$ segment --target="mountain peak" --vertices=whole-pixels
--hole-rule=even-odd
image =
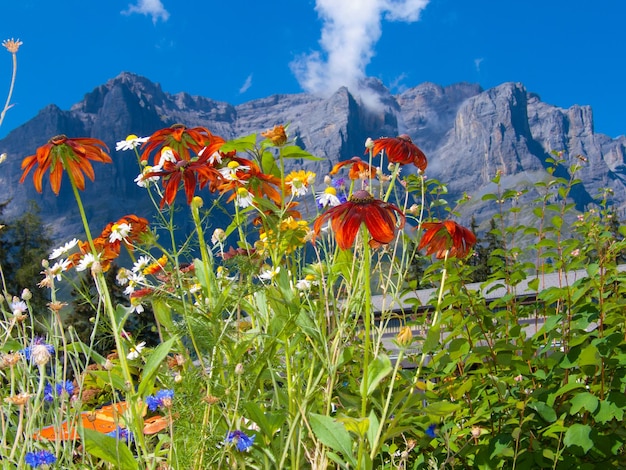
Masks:
[[[65,111],[54,105],[46,106],[35,118],[11,132],[0,144],[0,153],[7,152],[9,156],[0,175],[6,198],[13,198],[6,215],[22,211],[30,198],[37,201],[47,221],[53,224],[60,238],[76,234],[79,226],[68,222],[72,218],[69,185],[63,184],[60,197],[54,197],[46,186],[43,195],[36,194],[31,184],[18,185],[21,159],[56,134],[98,138],[114,149],[115,143],[130,134],[145,136],[175,123],[204,127],[227,139],[264,131],[278,124],[289,124],[289,135],[322,161],[289,162],[316,172],[320,181],[336,162],[363,154],[365,139],[407,134],[425,151],[429,160],[428,175],[448,184],[452,200],[465,192],[476,195],[473,201],[479,201],[496,171],[501,170],[515,185],[530,177],[532,181],[549,177],[545,170],[546,159],[552,149],[562,151],[569,165],[582,153],[591,163],[582,170],[583,180],[576,203],[585,205],[601,186],[614,189],[617,207],[626,207],[626,138],[614,139],[594,133],[591,108],[578,105],[565,110],[544,103],[520,83],[510,82],[485,90],[475,83],[460,83],[444,86],[426,82],[393,96],[377,78],[364,79],[358,92],[342,88],[326,99],[306,93],[272,95],[235,106],[184,92],[169,94],[147,78],[128,72],[123,72],[85,95],[83,100]],[[96,170],[96,181],[85,190],[84,201],[95,225],[103,225],[127,213],[149,211],[150,203],[133,181],[138,171],[135,160],[119,154],[111,165],[101,165]],[[467,206],[479,222],[489,217],[490,208],[476,202]]]

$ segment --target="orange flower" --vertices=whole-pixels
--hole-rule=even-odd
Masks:
[[[358,190],[351,197],[349,201],[332,208],[323,213],[314,223],[314,238],[318,235],[323,225],[330,219],[331,227],[340,248],[347,249],[353,246],[359,228],[364,223],[372,238],[370,245],[374,247],[390,243],[396,235],[396,230],[403,228],[405,221],[405,216],[399,208],[392,204],[373,198],[369,192],[362,190]],[[400,223],[398,227],[398,218]]]
[[[459,225],[455,222],[451,221],[433,222],[423,224],[424,232],[420,241],[418,248],[420,250],[425,247],[427,248],[426,255],[436,254],[437,259],[443,259],[446,255],[450,257],[463,258],[467,255],[476,242],[476,236],[468,229]]]
[[[383,150],[387,153],[388,161],[401,164],[410,164],[412,163],[422,171],[425,171],[427,164],[427,159],[424,153],[414,144],[408,135],[404,134],[394,138],[381,138],[374,140],[374,144],[372,149],[374,156]]]
[[[118,221],[109,223],[104,229],[99,237],[97,237],[119,248],[120,243],[122,240],[129,249],[133,249],[133,244],[139,241],[141,235],[147,232],[149,223],[147,219],[131,214],[118,219]]]
[[[105,163],[112,163],[111,157],[102,149],[109,149],[101,140],[91,138],[69,138],[64,135],[59,135],[50,139],[48,143],[38,148],[35,155],[28,156],[22,162],[21,166],[23,173],[19,183],[23,183],[28,173],[36,166],[33,177],[35,188],[38,192],[42,193],[42,179],[45,172],[51,167],[50,182],[54,194],[59,194],[63,171],[67,171],[71,179],[78,189],[85,190],[84,174],[93,182],[95,175],[90,160]]]
[[[358,157],[354,156],[352,159],[337,163],[332,169],[329,174],[332,175],[337,174],[340,168],[347,165],[352,165],[349,172],[349,178],[353,180],[360,179],[372,179],[376,177],[377,172],[376,168],[363,161]]]
[[[284,145],[287,141],[287,136],[283,125],[277,125],[272,129],[265,132],[261,133],[262,136],[272,141],[273,145],[279,146]]]
[[[160,203],[161,209],[165,203],[171,206],[175,199],[178,191],[181,180],[182,180],[186,196],[187,203],[190,204],[195,194],[196,185],[199,184],[200,190],[208,185],[212,191],[221,179],[221,175],[209,162],[212,153],[203,151],[202,155],[192,160],[188,160],[182,159],[176,151],[172,149],[172,154],[175,161],[166,160],[162,165],[162,169],[158,171],[152,171],[143,176],[145,178],[156,177],[162,177],[162,183],[165,189],[163,197]]]
[[[145,143],[141,157],[141,161],[147,161],[152,152],[163,147],[167,146],[180,155],[182,160],[187,161],[191,161],[190,150],[197,154],[201,153],[207,157],[211,157],[214,152],[218,150],[225,141],[221,137],[213,135],[209,130],[203,127],[188,128],[182,124],[176,124],[168,128],[160,130],[151,135]],[[161,152],[157,152],[155,159],[154,164],[158,165]]]
[[[255,162],[238,157],[234,157],[225,162],[224,168],[232,167],[230,173],[234,176],[225,177],[226,181],[219,185],[218,189],[222,194],[228,191],[234,191],[227,201],[228,203],[237,197],[237,191],[241,188],[245,188],[247,192],[256,197],[260,198],[264,196],[271,200],[277,205],[281,204],[282,198],[280,194],[274,186],[280,186],[280,179],[274,176],[263,173]],[[238,168],[245,168],[245,171],[238,170]],[[237,166],[233,166],[236,162]]]

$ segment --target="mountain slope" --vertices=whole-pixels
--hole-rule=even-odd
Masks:
[[[452,201],[465,192],[473,196],[474,203],[463,209],[468,217],[473,213],[479,221],[487,219],[496,209],[480,202],[480,195],[493,189],[491,179],[499,169],[507,184],[529,188],[535,180],[548,178],[546,160],[552,150],[559,150],[570,164],[578,162],[578,155],[584,155],[588,161],[580,175],[584,184],[573,194],[580,209],[590,204],[600,188],[609,187],[615,192],[615,204],[621,212],[626,206],[626,137],[615,139],[594,132],[592,112],[586,105],[562,109],[545,103],[519,83],[507,83],[484,91],[478,85],[463,83],[443,87],[427,82],[393,97],[377,79],[367,79],[367,85],[378,98],[379,106],[368,106],[343,87],[326,99],[306,94],[276,95],[235,106],[226,103],[184,93],[169,94],[147,79],[130,73],[123,73],[89,93],[69,110],[62,110],[53,105],[46,107],[30,121],[9,133],[0,143],[0,151],[9,154],[0,177],[6,199],[11,198],[8,214],[18,214],[32,198],[39,204],[46,221],[51,223],[59,239],[82,232],[68,182],[64,180],[60,196],[55,198],[46,182],[43,195],[36,194],[30,180],[19,186],[21,160],[54,135],[65,134],[71,137],[94,137],[105,141],[112,149],[130,133],[143,136],[175,123],[205,127],[227,139],[255,132],[259,133],[280,123],[289,124],[289,132],[299,145],[325,160],[318,162],[294,162],[317,172],[319,182],[335,162],[363,154],[365,138],[409,134],[429,157],[428,175],[448,184]],[[112,150],[113,165],[96,165],[96,181],[84,191],[85,207],[96,232],[109,221],[129,213],[145,214],[151,207],[144,191],[132,182],[138,172],[137,162],[131,152],[117,154]]]

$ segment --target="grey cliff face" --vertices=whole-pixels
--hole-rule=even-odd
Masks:
[[[592,110],[585,105],[562,109],[545,103],[518,83],[508,83],[483,91],[478,85],[462,83],[444,87],[427,82],[394,97],[377,79],[366,79],[362,85],[366,92],[357,97],[344,87],[326,99],[308,94],[276,95],[251,101],[237,106],[185,93],[169,94],[147,79],[128,73],[123,73],[89,93],[67,112],[51,104],[30,121],[9,133],[0,143],[0,153],[7,152],[9,156],[0,175],[6,198],[11,200],[7,215],[16,214],[25,208],[29,199],[34,199],[41,208],[45,221],[51,223],[59,239],[81,233],[80,224],[68,181],[63,181],[60,197],[54,197],[44,176],[44,195],[34,192],[30,174],[23,185],[18,184],[21,160],[54,135],[65,134],[71,137],[93,137],[103,140],[110,147],[114,163],[110,165],[95,164],[96,182],[88,184],[83,196],[95,232],[108,222],[128,213],[149,214],[152,209],[143,189],[136,186],[133,180],[139,172],[133,152],[115,153],[115,143],[130,134],[145,136],[175,123],[204,127],[227,139],[264,131],[278,124],[289,124],[288,133],[300,146],[324,160],[319,162],[293,161],[291,165],[317,172],[319,183],[336,162],[363,155],[365,139],[407,133],[426,153],[429,160],[427,175],[448,184],[452,200],[467,192],[476,202],[463,208],[465,219],[474,214],[479,222],[485,221],[495,209],[479,203],[481,194],[494,189],[490,181],[498,170],[503,173],[505,183],[518,187],[530,187],[535,180],[547,179],[546,160],[552,150],[563,151],[563,157],[571,164],[579,161],[578,156],[583,155],[588,161],[579,175],[584,184],[572,195],[580,208],[590,203],[600,188],[608,187],[614,191],[616,205],[622,212],[626,205],[626,136],[615,139],[594,132]]]

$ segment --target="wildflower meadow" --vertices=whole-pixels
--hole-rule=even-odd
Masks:
[[[0,462],[4,468],[149,469],[259,468],[274,469],[624,468],[626,433],[623,422],[626,405],[626,275],[620,267],[626,247],[624,227],[616,224],[608,190],[597,196],[597,204],[580,213],[568,198],[585,159],[554,153],[546,180],[534,183],[538,196],[530,209],[518,204],[524,190],[501,187],[501,172],[492,176],[496,192],[482,196],[497,210],[489,228],[461,224],[461,210],[468,200],[446,201],[446,183],[428,177],[428,158],[408,136],[374,137],[364,142],[363,154],[334,165],[328,174],[315,174],[307,168],[320,158],[295,145],[286,122],[228,142],[208,129],[178,124],[144,136],[121,136],[115,150],[137,161],[136,182],[155,205],[151,214],[129,214],[98,228],[87,219],[80,193],[112,159],[108,145],[94,137],[56,135],[23,159],[21,183],[55,198],[62,185],[71,187],[84,232],[64,241],[41,260],[40,282],[9,293],[4,280],[0,302]],[[81,293],[91,322],[90,334],[82,338],[67,320],[71,307],[63,294],[66,285]],[[149,314],[153,345],[143,339],[133,320]],[[30,302],[34,290],[46,291],[47,309],[35,309]],[[177,217],[188,218],[193,230],[180,231]],[[20,46],[5,40],[4,46],[14,56]],[[522,222],[521,210],[531,211],[532,223]],[[124,290],[121,302],[112,290]]]

